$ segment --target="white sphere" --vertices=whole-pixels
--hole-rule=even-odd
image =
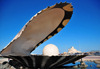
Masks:
[[[56,46],[52,44],[49,44],[45,46],[43,50],[43,55],[52,56],[54,56],[59,55],[59,51],[57,47]]]

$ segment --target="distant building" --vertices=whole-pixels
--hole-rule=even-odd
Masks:
[[[81,53],[81,51],[76,50],[72,45],[71,49],[68,49],[68,53],[70,54]]]
[[[89,55],[92,56],[90,55],[96,56],[100,56],[100,51],[91,51],[89,52],[88,52],[83,53]]]
[[[96,56],[100,56],[100,52],[95,52],[94,55]]]

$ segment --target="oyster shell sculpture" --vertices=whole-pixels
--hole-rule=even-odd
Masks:
[[[29,56],[32,51],[36,49],[36,47],[37,47],[44,42],[56,34],[63,28],[64,28],[69,21],[71,17],[73,12],[73,8],[71,4],[69,3],[65,3],[67,2],[63,3],[61,1],[61,3],[53,5],[54,6],[48,7],[45,9],[36,14],[35,16],[30,19],[22,29],[9,44],[1,51],[1,55],[3,56],[7,56],[11,55],[14,56]]]

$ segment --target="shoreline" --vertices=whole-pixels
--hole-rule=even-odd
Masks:
[[[83,58],[82,57],[82,61],[100,61],[100,56],[87,56]],[[77,60],[80,61],[81,61],[81,59]]]

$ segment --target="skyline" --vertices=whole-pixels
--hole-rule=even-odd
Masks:
[[[60,53],[67,52],[70,47],[74,46],[74,48],[83,52],[85,52],[93,50],[100,50],[100,18],[100,9],[99,0],[79,0],[81,1],[73,0],[67,0],[68,4],[69,3],[72,3],[74,10],[73,9],[73,14],[69,22],[59,33],[48,40],[42,44],[33,52],[31,53],[37,54],[35,53],[39,53],[41,54],[44,47],[45,46],[48,44],[53,44],[57,46],[60,51]],[[61,0],[54,1],[44,0],[40,1],[42,0],[35,1],[31,0],[30,1],[26,0],[7,0],[1,0],[0,3],[0,22],[0,33],[1,31],[0,38],[0,50],[1,50],[11,42],[12,40],[16,35],[22,28],[31,18],[32,17],[41,10],[47,8],[45,7],[51,6],[57,3],[60,3],[61,1]],[[67,1],[66,0],[62,0],[62,3],[63,2]]]

